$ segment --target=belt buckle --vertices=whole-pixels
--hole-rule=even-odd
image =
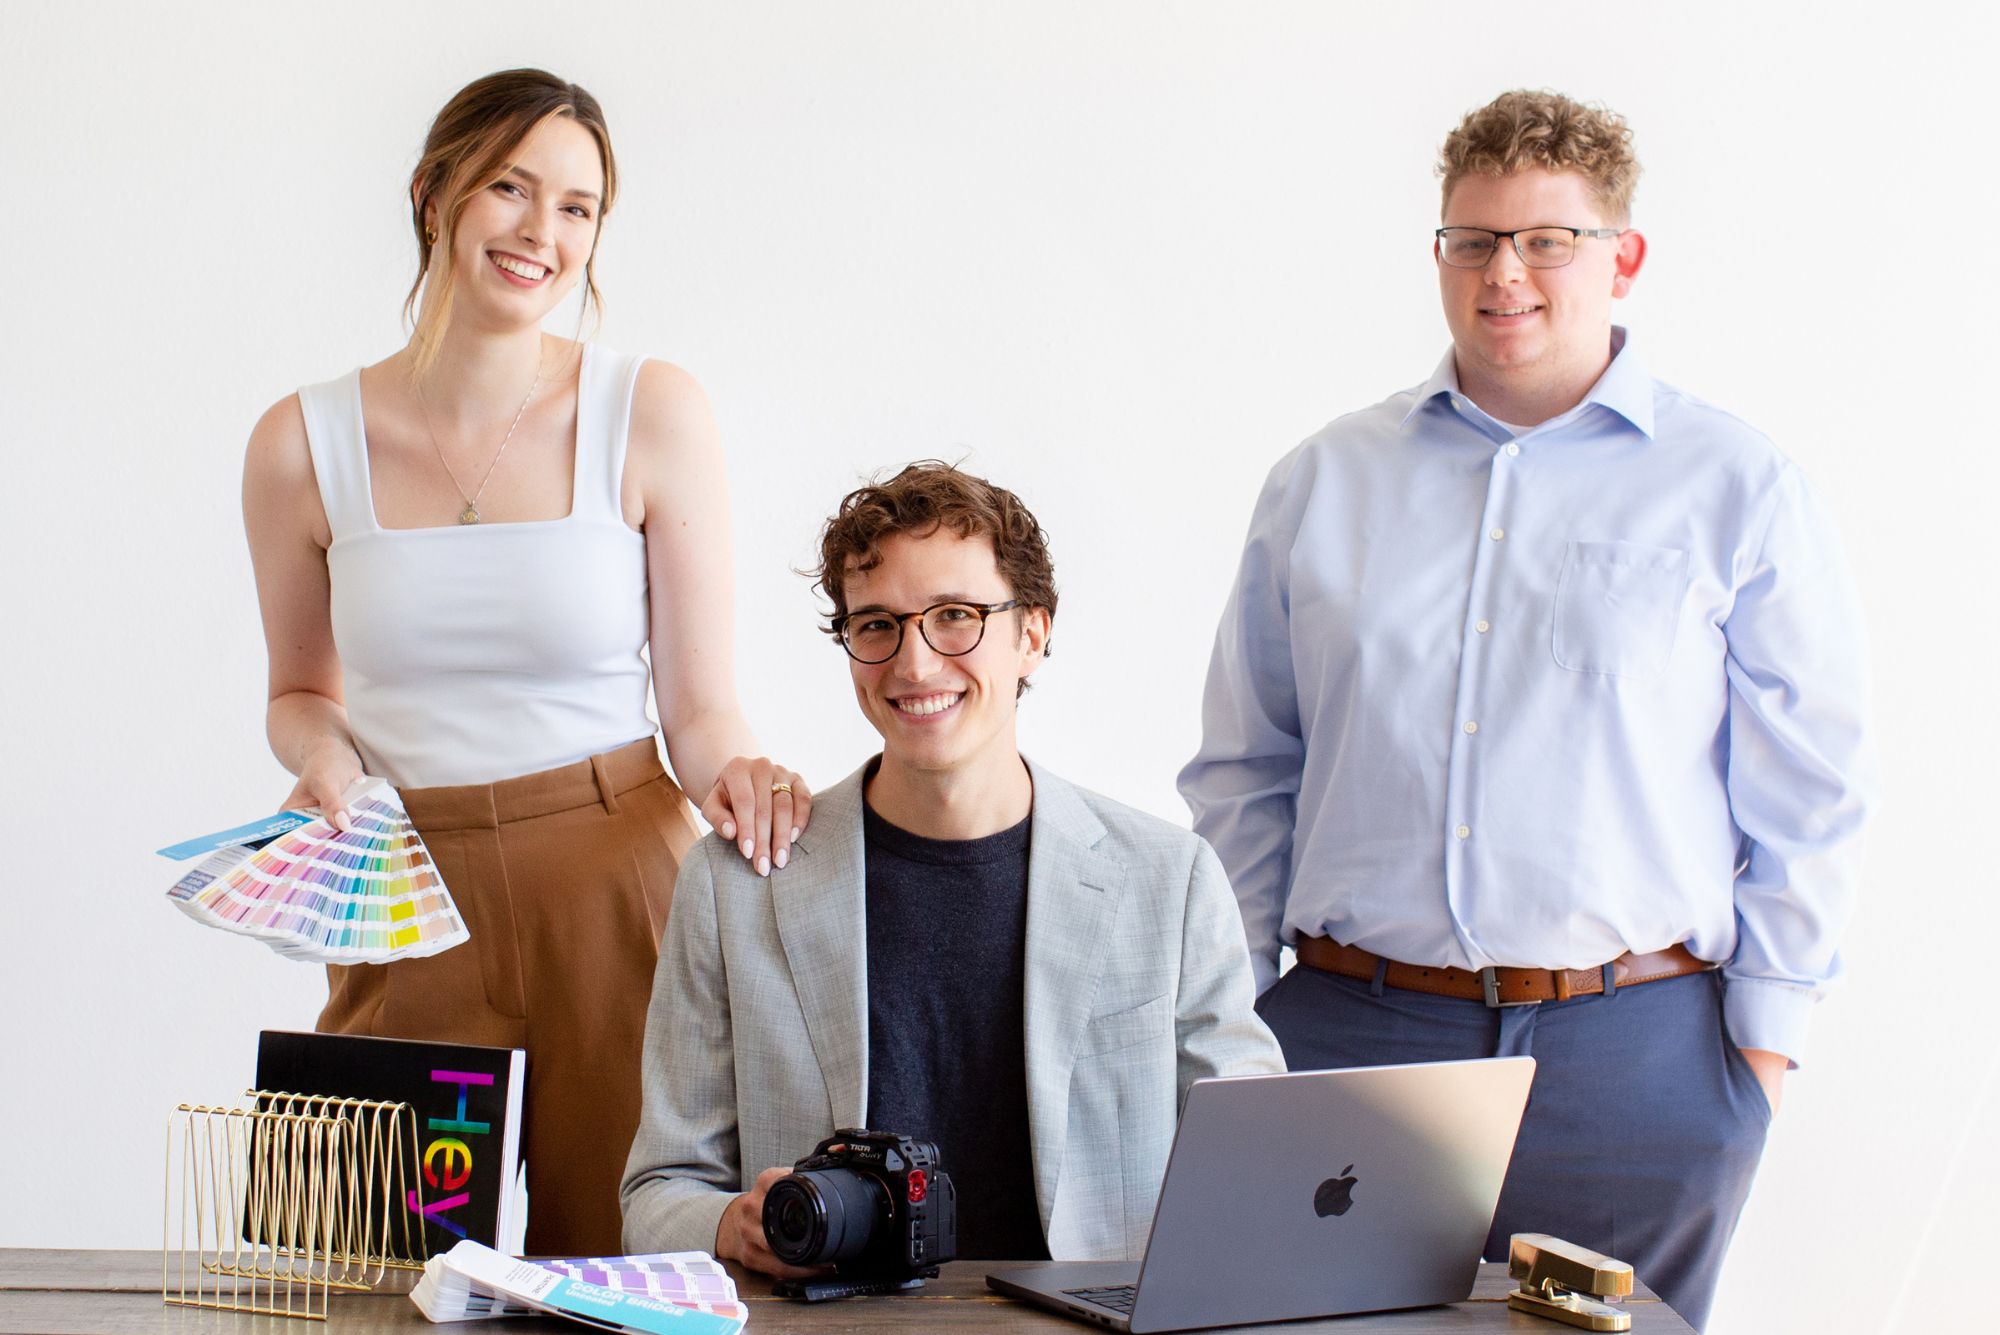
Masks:
[[[1497,966],[1487,966],[1477,971],[1482,991],[1482,999],[1485,1006],[1492,1009],[1540,1004],[1536,1000],[1506,1001],[1500,998],[1497,976]]]

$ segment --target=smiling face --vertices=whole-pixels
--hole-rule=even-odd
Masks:
[[[597,141],[590,131],[568,116],[555,116],[542,122],[516,147],[501,178],[471,194],[460,211],[453,231],[453,319],[470,319],[488,327],[540,322],[583,278],[597,238],[605,175]]]
[[[1501,243],[1484,269],[1459,269],[1437,262],[1443,305],[1452,336],[1460,385],[1478,404],[1501,419],[1528,426],[1558,414],[1580,401],[1610,362],[1611,302],[1627,294],[1644,258],[1645,240],[1634,230],[1616,239],[1579,239],[1572,262],[1557,269],[1532,269],[1523,264],[1510,242]],[[1443,225],[1483,228],[1500,232],[1544,226],[1594,228],[1622,226],[1622,220],[1605,218],[1586,177],[1531,167],[1505,176],[1468,175],[1455,184],[1443,210]]]
[[[884,741],[883,773],[900,770],[953,779],[1020,769],[1015,730],[1017,685],[1040,665],[1051,621],[1046,608],[991,614],[979,645],[967,654],[946,658],[927,645],[914,619],[906,623],[902,645],[893,659],[875,665],[848,660],[859,705]],[[986,606],[1016,596],[998,569],[993,542],[985,536],[961,537],[944,528],[920,534],[896,533],[879,542],[879,563],[865,572],[849,564],[843,583],[848,612],[912,613],[945,601]]]

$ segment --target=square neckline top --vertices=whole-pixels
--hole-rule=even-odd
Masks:
[[[587,392],[597,345],[585,342],[582,347],[577,376],[577,415],[572,431],[571,490],[570,509],[563,515],[546,519],[406,526],[390,526],[382,523],[373,489],[373,472],[359,367],[349,375],[349,394],[358,441],[357,467],[361,513],[366,519],[368,527],[333,533],[329,549],[345,539],[377,534],[400,535],[544,528],[602,516],[585,516],[585,445],[596,438],[597,421],[585,419],[600,408],[595,396]],[[614,516],[619,526],[643,542],[644,533],[625,522],[622,505],[622,483],[625,449],[619,449],[614,472],[621,492]],[[617,433],[620,444],[627,444],[627,433],[623,429]],[[624,401],[629,424],[630,399]]]

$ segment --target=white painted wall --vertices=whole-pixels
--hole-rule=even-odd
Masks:
[[[1200,679],[1254,493],[1269,463],[1328,418],[1424,378],[1446,343],[1426,241],[1436,210],[1431,155],[1459,113],[1509,86],[1552,86],[1623,109],[1638,128],[1650,265],[1626,311],[1656,372],[1757,422],[1801,462],[1840,516],[1873,624],[1888,794],[1851,943],[1852,982],[1822,1008],[1808,1067],[1795,1075],[1725,1281],[1714,1330],[1911,1330],[1973,1298],[1947,1282],[1992,1262],[2000,1116],[1987,1011],[1995,994],[1993,630],[1995,189],[1983,86],[1997,44],[1972,6],[1908,2],[1858,21],[1834,4],[1506,5],[909,3],[524,4],[0,4],[0,789],[0,1246],[157,1246],[162,1124],[175,1100],[229,1097],[249,1080],[256,1030],[311,1022],[321,976],[172,912],[155,846],[270,809],[288,784],[261,741],[263,658],[236,498],[242,442],[266,404],[394,348],[411,255],[402,190],[428,117],[466,79],[512,64],[541,63],[589,86],[608,108],[627,184],[602,254],[607,343],[679,360],[709,385],[732,451],[743,687],[768,745],[823,786],[871,746],[801,578],[817,522],[858,475],[920,455],[960,456],[1026,496],[1053,535],[1064,595],[1055,656],[1024,712],[1025,747],[1074,779],[1184,821],[1171,777],[1196,745]],[[1605,1053],[1607,1100],[1629,1054]]]

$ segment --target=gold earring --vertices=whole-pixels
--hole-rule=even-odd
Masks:
[[[427,244],[434,246],[437,242],[438,238],[438,233],[434,227],[427,227],[425,231],[425,236]]]

